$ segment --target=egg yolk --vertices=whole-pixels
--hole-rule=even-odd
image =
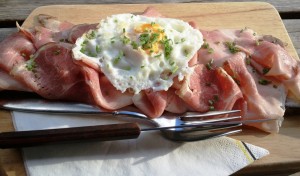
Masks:
[[[135,33],[136,33],[140,34],[139,39],[142,46],[142,48],[147,54],[156,53],[156,54],[160,52],[162,48],[160,41],[165,37],[165,34],[163,29],[160,25],[153,23],[145,23],[147,24],[143,24],[135,28]]]

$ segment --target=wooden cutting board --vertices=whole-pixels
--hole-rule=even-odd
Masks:
[[[247,27],[254,29],[259,34],[271,34],[280,39],[288,44],[287,50],[295,59],[299,59],[291,41],[279,15],[274,7],[266,3],[254,2],[244,3],[193,3],[171,4],[131,4],[126,5],[122,4],[104,5],[60,5],[39,7],[32,12],[23,24],[23,27],[31,27],[36,21],[35,16],[38,14],[46,14],[58,17],[59,20],[65,20],[76,24],[83,23],[96,23],[106,16],[119,13],[129,13],[140,14],[147,6],[154,6],[167,17],[176,18],[188,21],[192,20],[196,21],[200,28],[208,30],[229,28],[236,29],[240,29]],[[240,174],[275,173],[292,173],[300,170],[300,115],[294,114],[286,117],[279,134],[269,134],[250,129],[245,129],[243,133],[235,136],[234,138],[263,147],[269,150],[271,154],[256,162],[239,172]],[[0,150],[0,164],[9,175],[25,175],[25,172],[21,155],[19,150]],[[6,131],[13,130],[13,125],[11,121],[10,113],[6,111],[0,111],[0,131]]]

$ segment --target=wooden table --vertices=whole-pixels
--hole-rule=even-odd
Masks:
[[[294,113],[286,118],[282,128],[280,134],[268,135],[268,138],[276,141],[278,138],[278,143],[270,149],[271,155],[268,156],[243,169],[235,174],[248,175],[254,175],[261,174],[265,175],[292,174],[300,171],[300,155],[295,154],[295,152],[300,153],[300,121],[298,113]],[[8,1],[0,1],[0,41],[11,33],[16,31],[15,25],[15,21],[22,23],[27,17],[33,9],[40,6],[54,4],[89,4],[89,2],[94,3],[92,0],[64,0],[58,1],[54,0],[50,1],[40,1],[36,0],[30,1],[23,1],[12,0]],[[279,12],[296,49],[299,56],[300,54],[300,1],[296,0],[292,0],[287,2],[283,0],[281,1],[269,0],[265,2],[271,3]],[[24,167],[20,150],[11,149],[9,150],[0,150],[0,175],[25,175]],[[264,147],[267,146],[266,141],[262,138],[268,134],[263,133],[255,136],[251,135],[251,129],[247,130],[243,134],[243,139],[246,139],[253,144]],[[9,131],[14,129],[11,121],[10,113],[5,111],[1,111],[0,116],[0,131]],[[102,3],[146,3],[145,0],[124,1],[116,0],[114,1],[102,1]],[[280,146],[287,145],[291,146],[290,150],[286,151],[282,151]],[[160,2],[190,2],[187,0],[168,0]],[[242,136],[236,135],[235,138],[239,139]],[[208,1],[206,2],[218,2],[218,0]],[[199,0],[199,2],[204,2],[206,1]]]

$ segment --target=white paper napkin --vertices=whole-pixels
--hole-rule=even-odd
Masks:
[[[265,149],[230,138],[226,137],[218,138],[202,141],[183,143],[169,141],[163,138],[159,132],[143,132],[138,139],[103,142],[89,142],[65,144],[54,145],[26,148],[23,149],[23,155],[27,174],[31,176],[57,176],[61,175],[68,176],[89,176],[102,175],[109,176],[128,175],[132,176],[153,175],[179,175],[228,175],[233,173],[248,165],[254,161],[269,154],[269,152]],[[94,116],[69,116],[13,112],[13,119],[16,130],[30,130],[56,128],[114,123],[117,121],[107,118],[101,118]]]

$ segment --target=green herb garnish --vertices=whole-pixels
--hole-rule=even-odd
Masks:
[[[229,49],[230,52],[234,54],[235,53],[239,52],[241,50],[237,47],[236,46],[235,42],[225,42],[225,46]]]
[[[262,72],[263,72],[264,75],[268,73],[270,70],[270,68],[263,68]]]
[[[214,60],[212,59],[206,64],[206,68],[209,70],[211,70],[213,65]]]
[[[261,79],[257,82],[262,85],[267,85],[271,83],[271,81],[263,79]]]
[[[36,68],[37,66],[35,61],[33,57],[34,56],[30,56],[30,59],[26,62],[26,66],[25,66],[28,71],[36,72]]]

